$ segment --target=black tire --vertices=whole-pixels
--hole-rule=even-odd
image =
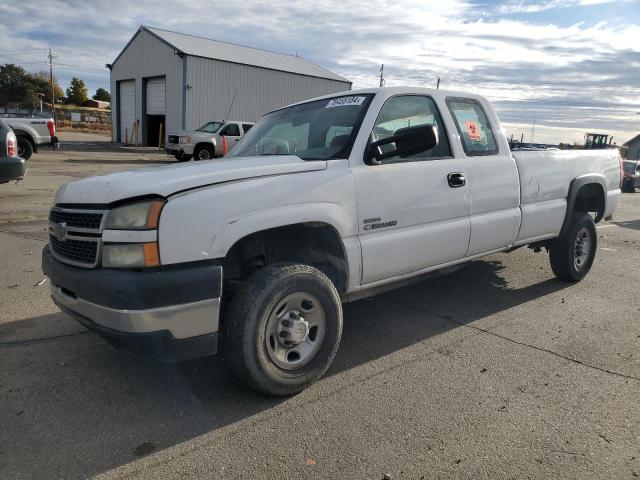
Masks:
[[[586,213],[577,212],[572,214],[569,225],[565,233],[552,242],[549,255],[552,270],[559,279],[571,282],[577,282],[583,279],[589,271],[593,263],[597,248],[597,236],[594,222],[592,218]],[[580,246],[578,242],[579,235],[582,241],[586,238],[588,241],[586,249],[583,242]],[[580,261],[579,257],[585,257]]]
[[[17,136],[18,156],[24,159],[24,160],[28,160],[33,154],[33,146],[29,140],[22,136]]]
[[[631,179],[624,182],[622,188],[622,192],[627,193],[635,193],[635,184],[633,179]]]
[[[174,156],[180,162],[186,162],[190,160],[192,156],[188,155],[178,155],[180,154]]]
[[[194,160],[198,161],[199,160],[209,160],[215,158],[215,153],[214,149],[212,145],[200,145],[195,148],[193,156]]]
[[[276,264],[264,267],[251,274],[235,294],[231,301],[225,320],[225,356],[232,370],[241,381],[255,390],[272,395],[282,396],[294,394],[302,390],[323,375],[333,361],[339,346],[342,332],[342,309],[339,295],[334,285],[322,272],[308,265],[296,264]],[[305,295],[312,294],[323,309],[325,324],[324,336],[316,353],[309,359],[307,364],[294,369],[285,369],[278,366],[268,350],[267,343],[272,337],[267,336],[267,327],[272,314],[279,305],[290,296],[300,294]]]

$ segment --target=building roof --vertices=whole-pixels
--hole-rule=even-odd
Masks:
[[[274,52],[186,34],[175,32],[153,27],[141,26],[134,36],[114,61],[112,65],[116,63],[132,41],[141,31],[146,31],[175,50],[188,55],[253,66],[292,73],[333,80],[352,84],[349,80],[298,56]]]
[[[637,135],[622,145],[624,146],[628,146],[637,141],[640,140],[640,134]]]

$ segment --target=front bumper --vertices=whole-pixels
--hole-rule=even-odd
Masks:
[[[87,269],[70,266],[54,259],[48,245],[43,249],[42,260],[43,272],[50,278],[52,300],[63,310],[85,326],[116,346],[127,346],[163,361],[181,361],[215,354],[217,350],[220,304],[222,288],[222,267],[214,262],[196,262],[147,270]]]
[[[25,160],[19,157],[10,157],[0,156],[0,183],[5,183],[14,180],[22,179],[26,174],[27,168]]]
[[[192,144],[171,144],[167,143],[165,146],[165,152],[169,155],[193,155],[194,145]]]

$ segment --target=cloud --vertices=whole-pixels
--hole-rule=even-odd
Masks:
[[[380,64],[384,62],[387,85],[434,86],[439,75],[444,87],[487,95],[494,102],[505,123],[528,124],[534,116],[539,128],[609,128],[632,133],[640,129],[639,117],[625,111],[640,110],[640,90],[637,83],[640,78],[640,27],[629,22],[615,25],[583,23],[579,17],[571,25],[535,24],[499,14],[494,6],[483,5],[474,0],[441,0],[437,2],[410,0],[298,1],[272,0],[268,3],[250,0],[241,3],[176,0],[159,5],[156,0],[114,1],[104,4],[81,1],[23,0],[20,4],[0,3],[0,25],[10,28],[0,28],[0,62],[36,63],[24,66],[33,70],[46,68],[45,60],[46,48],[53,47],[58,57],[56,67],[63,84],[73,75],[83,77],[91,89],[108,86],[108,72],[103,65],[112,61],[141,24],[154,26],[301,56],[351,79],[355,87],[376,85]],[[549,0],[540,2],[521,1],[505,4],[512,7],[558,8],[605,0]]]

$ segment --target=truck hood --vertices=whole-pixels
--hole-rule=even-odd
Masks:
[[[55,204],[99,204],[103,205],[130,198],[151,195],[169,196],[175,193],[204,186],[232,181],[243,180],[260,177],[323,170],[327,167],[327,161],[305,161],[296,156],[271,156],[232,158],[149,167],[86,178],[63,185],[55,195]]]

